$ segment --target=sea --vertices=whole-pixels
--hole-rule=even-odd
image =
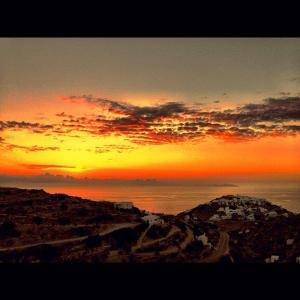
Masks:
[[[31,185],[26,184],[15,186],[22,188],[43,188],[46,192],[53,193],[63,193],[74,196],[90,199],[94,201],[100,201],[104,200],[111,201],[129,201],[139,208],[156,213],[175,214],[191,209],[199,205],[207,202],[223,195],[236,194],[251,196],[263,198],[277,205],[279,205],[295,213],[300,213],[300,186],[293,184],[286,184],[282,185],[278,184],[248,184],[244,183],[237,186],[151,186],[101,186],[97,187],[93,186],[69,186],[45,185],[39,184],[39,186],[33,184]]]

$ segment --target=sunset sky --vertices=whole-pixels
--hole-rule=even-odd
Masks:
[[[294,177],[300,175],[300,39],[267,39],[181,38],[176,39],[136,38],[81,38],[34,39],[26,38],[2,38],[0,42],[0,173],[13,175],[60,174],[76,177],[105,178],[180,178],[239,175],[265,175],[276,174]]]

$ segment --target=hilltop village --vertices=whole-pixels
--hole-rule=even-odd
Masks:
[[[138,209],[130,202],[93,201],[63,194],[49,194],[42,190],[34,190],[11,188],[0,188],[0,263],[45,263],[85,262],[89,263],[134,262],[138,263],[149,262],[242,263],[300,263],[300,215],[291,212],[264,199],[238,195],[229,195],[218,198],[177,215],[157,214]]]

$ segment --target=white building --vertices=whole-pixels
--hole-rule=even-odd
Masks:
[[[131,202],[114,202],[114,207],[118,209],[132,209],[133,207],[133,203]]]
[[[224,220],[226,220],[233,218],[232,217],[231,213],[229,214],[227,214],[220,217]]]
[[[269,258],[266,258],[265,261],[267,263],[273,263],[279,260],[279,256],[275,255],[273,255]]]
[[[143,220],[149,224],[149,225],[158,224],[164,224],[164,220],[159,217],[158,215],[150,214],[148,215],[147,215],[143,217],[142,216],[142,220]]]
[[[271,257],[271,263],[273,263],[279,260],[279,256],[273,255]]]
[[[268,213],[268,217],[270,218],[274,218],[278,216],[278,213],[276,211],[272,211]]]
[[[204,232],[204,234],[197,236],[196,235],[196,240],[200,241],[202,242],[204,246],[211,246],[211,243],[208,242],[208,238],[205,234]]]
[[[287,239],[286,244],[287,246],[288,244],[288,246],[293,244],[294,243],[294,239]]]
[[[230,214],[231,213],[231,209],[227,206],[225,208],[225,214]]]
[[[247,220],[251,221],[255,221],[255,216],[252,214],[251,214],[246,217],[247,219]]]
[[[296,258],[296,263],[300,264],[300,256],[299,256],[297,257]]]
[[[188,214],[184,216],[184,220],[187,221],[191,220],[190,219],[190,214],[189,216]]]
[[[209,221],[220,221],[220,218],[218,214],[213,215],[212,217],[210,217]]]

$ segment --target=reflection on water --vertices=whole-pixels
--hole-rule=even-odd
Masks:
[[[249,184],[236,187],[211,187],[171,186],[145,186],[139,187],[135,186],[109,187],[72,187],[44,186],[38,188],[43,188],[50,193],[64,193],[90,199],[97,201],[101,200],[118,201],[132,201],[136,207],[154,212],[158,212],[174,214],[190,209],[198,205],[209,201],[217,197],[228,194],[240,194],[264,198],[293,212],[300,212],[300,189],[296,186],[279,186],[253,185]]]

